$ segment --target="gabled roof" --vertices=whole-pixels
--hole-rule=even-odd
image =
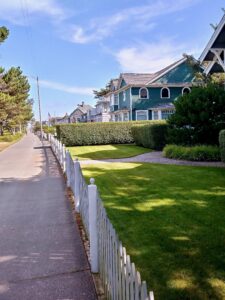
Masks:
[[[75,111],[79,110],[84,114],[85,114],[94,107],[91,107],[93,106],[86,104],[88,105],[84,104],[81,104],[83,105],[78,105],[70,115],[70,116],[74,114]]]
[[[111,82],[111,90],[113,86],[114,87],[115,87],[116,90],[118,87],[119,79],[118,78],[116,79],[112,79]]]
[[[118,89],[123,79],[125,81],[127,85],[144,85],[154,77],[154,74],[148,73],[121,73],[120,75],[120,79]]]
[[[225,28],[225,13],[220,22],[213,33],[213,34],[205,48],[200,57],[200,61],[203,62],[206,58],[209,53],[210,50],[214,45],[219,38],[219,37],[221,33]],[[212,56],[207,59],[211,60],[212,60],[214,56],[215,55],[209,55]],[[224,45],[223,48],[225,47]]]
[[[186,56],[185,58],[183,58],[173,63],[165,68],[162,69],[154,74],[153,75],[153,76],[147,84],[150,84],[154,82],[169,72],[173,69],[175,68],[187,60]]]

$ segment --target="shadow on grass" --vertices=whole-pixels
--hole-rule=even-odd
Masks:
[[[134,145],[135,144],[127,144],[123,145],[119,144],[114,144],[112,145],[98,145],[88,146],[70,147],[69,149],[73,157],[77,157],[82,160],[89,159],[102,160],[106,159],[125,158],[131,157],[149,152],[152,150],[148,149]]]
[[[225,196],[225,169],[209,168],[139,164],[103,164],[105,165],[84,166],[84,172],[87,177],[95,177],[102,198],[107,209],[108,214],[128,252],[140,271],[143,279],[147,281],[149,289],[154,290],[156,299],[225,299]]]

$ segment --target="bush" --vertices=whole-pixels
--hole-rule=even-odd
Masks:
[[[219,147],[215,146],[200,145],[198,146],[188,147],[173,145],[167,145],[163,150],[163,155],[168,158],[176,159],[180,160],[199,161],[220,161],[220,151]]]
[[[225,125],[225,93],[224,89],[217,85],[210,84],[205,87],[193,87],[191,93],[179,97],[174,103],[176,111],[168,120],[171,130],[169,130],[169,138],[168,142],[171,143],[189,145],[201,144],[214,145],[218,144],[218,137],[220,130],[224,129]]]
[[[220,145],[221,159],[224,163],[225,161],[225,130],[221,130],[219,136],[219,143]]]
[[[160,122],[155,123],[142,125],[133,125],[131,129],[134,140],[136,144],[137,145],[156,150],[162,150],[166,143],[168,126],[165,122]]]
[[[14,134],[16,135],[9,134],[1,136],[0,137],[0,142],[12,142],[17,140],[22,137],[23,134],[19,133]]]
[[[52,126],[50,127],[46,125],[44,125],[43,128],[44,133],[48,134],[49,133],[54,135],[56,131],[55,126]]]
[[[57,137],[67,146],[75,146],[90,145],[113,144],[125,144],[134,142],[131,132],[131,128],[133,124],[138,122],[114,122],[100,123],[86,123],[68,124],[56,125]],[[148,123],[152,121],[144,121],[143,123]]]

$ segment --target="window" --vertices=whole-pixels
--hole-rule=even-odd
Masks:
[[[174,110],[162,110],[161,115],[163,120],[164,119],[168,119],[168,117],[174,113]]]
[[[118,95],[114,95],[114,105],[118,105]]]
[[[123,115],[123,121],[129,121],[129,117],[128,112],[125,112]]]
[[[148,111],[146,110],[140,110],[136,111],[136,118],[137,122],[139,120],[148,120]]]
[[[184,87],[182,90],[182,95],[187,94],[189,94],[191,91],[192,90],[188,87]]]
[[[126,93],[127,92],[123,91],[123,101],[126,101]]]
[[[145,99],[150,98],[148,96],[148,92],[147,88],[141,88],[139,91],[139,98],[141,99]]]
[[[158,115],[158,111],[153,111],[153,120],[158,120],[159,119]]]
[[[161,91],[161,98],[170,98],[170,92],[169,88],[162,88]]]

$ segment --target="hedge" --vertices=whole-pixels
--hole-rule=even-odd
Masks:
[[[131,130],[132,132],[133,137],[136,144],[137,145],[156,150],[162,150],[166,143],[168,126],[165,122],[159,122],[155,123],[142,125],[134,125]]]
[[[175,145],[167,145],[163,150],[163,155],[168,158],[176,159],[180,160],[199,161],[220,161],[220,151],[219,147],[215,146],[202,145],[190,147],[179,146]]]
[[[97,145],[110,144],[125,144],[134,142],[131,132],[131,128],[133,124],[142,123],[150,123],[153,121],[145,121],[139,122],[134,121],[130,122],[108,122],[102,123],[98,122],[94,123],[84,123],[68,124],[56,125],[57,137],[67,146]]]
[[[221,130],[219,136],[219,143],[220,145],[221,159],[224,163],[225,161],[225,130]]]

